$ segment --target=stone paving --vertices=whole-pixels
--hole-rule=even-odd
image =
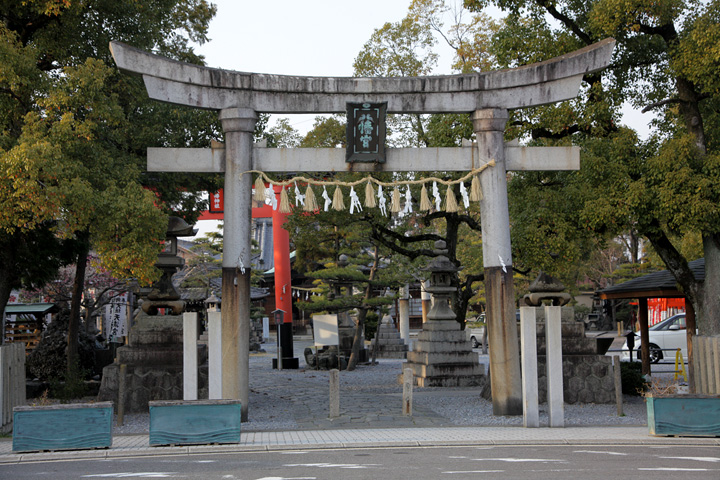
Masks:
[[[294,419],[298,429],[357,428],[375,428],[391,425],[399,427],[435,426],[451,425],[447,420],[428,408],[418,407],[414,409],[412,417],[401,415],[402,395],[402,387],[396,380],[401,360],[390,361],[380,360],[377,366],[359,366],[360,369],[372,368],[374,371],[370,383],[357,384],[352,373],[340,373],[341,398],[340,403],[340,416],[336,418],[328,418],[329,379],[327,371],[305,370],[304,358],[300,360],[301,369],[280,371],[262,368],[262,373],[254,376],[251,369],[251,407],[263,405],[263,400],[286,402],[279,408]],[[258,364],[266,363],[274,354],[274,350],[270,345],[266,354],[253,355],[250,368],[257,372],[261,371]],[[282,393],[275,398],[277,388],[288,388],[287,393]],[[268,407],[264,404],[263,411]]]

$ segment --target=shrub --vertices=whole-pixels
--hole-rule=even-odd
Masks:
[[[87,371],[80,369],[76,364],[69,371],[63,372],[62,376],[54,379],[50,381],[50,396],[65,402],[84,397],[88,391],[88,387],[84,379],[89,375]]]
[[[69,317],[69,310],[63,309],[51,322],[43,334],[38,346],[31,352],[26,361],[26,371],[29,378],[37,378],[43,381],[57,381],[64,380],[67,370],[67,340]],[[86,333],[81,326],[79,334],[79,346],[78,350],[79,358],[78,372],[90,375],[94,368],[94,349],[95,341],[94,337]]]
[[[372,340],[375,336],[380,318],[378,314],[374,312],[368,312],[365,319],[364,325],[364,329],[365,339]]]
[[[639,362],[621,362],[621,372],[622,392],[626,394],[639,396],[643,394],[647,388],[647,384],[644,379],[641,372],[642,364]]]

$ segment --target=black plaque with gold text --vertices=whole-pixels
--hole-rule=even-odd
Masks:
[[[382,103],[347,103],[347,126],[346,130],[347,140],[346,162],[370,162],[385,163],[385,147],[387,102]]]

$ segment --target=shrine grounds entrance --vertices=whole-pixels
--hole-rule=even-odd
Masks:
[[[248,421],[250,300],[250,215],[252,179],[248,172],[361,171],[464,171],[476,174],[484,196],[480,201],[487,304],[493,408],[494,415],[522,415],[522,396],[507,199],[507,170],[558,170],[579,168],[579,150],[572,148],[535,148],[506,146],[503,137],[509,110],[569,100],[577,96],[583,76],[601,70],[609,64],[615,41],[608,39],[578,51],[540,63],[494,72],[426,77],[384,78],[304,77],[235,72],[192,65],[163,58],[117,42],[111,42],[111,51],[120,70],[141,74],[151,99],[219,111],[225,138],[225,149],[148,149],[148,171],[224,172],[225,218],[222,299],[222,398],[241,400],[243,421]],[[478,147],[407,149],[387,149],[385,163],[374,161],[347,163],[345,149],[266,149],[253,146],[253,135],[258,113],[344,113],[348,104],[387,104],[387,113],[471,113]]]

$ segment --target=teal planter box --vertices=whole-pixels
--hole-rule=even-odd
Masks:
[[[13,451],[18,452],[110,448],[112,444],[113,402],[98,402],[100,403],[67,404],[48,406],[22,406],[13,408]]]
[[[666,436],[720,436],[720,396],[712,395],[675,395],[673,396],[651,397],[646,398],[649,431],[651,435]]]
[[[196,400],[192,401],[149,401],[150,421],[149,443],[151,446],[235,443],[240,443],[241,411],[241,404],[239,400]]]

